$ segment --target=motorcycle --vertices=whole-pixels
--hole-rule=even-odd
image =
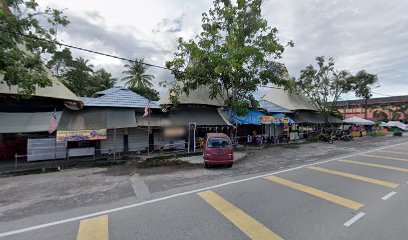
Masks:
[[[319,136],[319,140],[325,142],[330,143],[328,144],[333,144],[334,142],[334,140],[332,136],[330,135],[326,135],[322,134]]]

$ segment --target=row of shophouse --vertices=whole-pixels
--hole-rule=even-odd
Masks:
[[[238,141],[248,141],[248,136],[254,137],[260,136],[271,141],[279,141],[300,138],[325,121],[304,96],[290,94],[280,89],[273,89],[261,99],[259,108],[250,110],[246,116],[239,116],[225,108],[220,97],[210,99],[208,88],[201,87],[187,95],[179,96],[179,105],[175,106],[171,103],[169,93],[165,94],[158,102],[150,102],[145,98],[123,87],[116,87],[95,93],[92,98],[80,98],[75,95],[49,73],[53,86],[38,89],[32,98],[26,99],[19,94],[16,88],[0,83],[0,161],[13,159],[17,155],[28,161],[36,161],[54,159],[64,159],[82,156],[118,154],[117,153],[134,154],[163,151],[195,151],[200,145],[207,132],[223,132],[233,137]],[[47,129],[54,114],[57,120],[57,129],[50,134]],[[148,116],[144,116],[146,106],[150,107]],[[333,118],[331,123],[339,123],[340,120]]]

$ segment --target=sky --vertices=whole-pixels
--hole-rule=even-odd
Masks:
[[[291,76],[298,77],[301,69],[315,62],[315,56],[334,57],[338,69],[346,69],[354,73],[363,69],[378,76],[380,86],[374,90],[374,97],[408,95],[408,32],[408,1],[392,0],[337,0],[267,0],[262,7],[262,12],[269,25],[279,30],[278,37],[283,44],[291,40],[296,44],[293,48],[287,48],[280,62],[285,64]],[[65,28],[59,30],[58,39],[65,43],[131,59],[142,58],[148,63],[164,66],[166,61],[171,59],[177,47],[177,38],[182,37],[186,39],[194,38],[201,30],[201,14],[208,11],[212,5],[212,0],[152,0],[148,1],[138,0],[99,1],[95,0],[38,0],[41,7],[48,6],[64,10],[71,23]],[[74,56],[81,56],[88,59],[97,68],[104,68],[120,79],[124,77],[122,73],[124,61],[73,50]],[[162,95],[167,89],[158,86],[158,82],[174,80],[169,71],[150,67],[146,72],[155,75],[154,83],[156,88]],[[267,92],[268,88],[258,89],[256,96],[260,97]],[[342,99],[354,99],[353,95],[347,94]]]

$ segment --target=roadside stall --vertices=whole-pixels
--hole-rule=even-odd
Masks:
[[[370,131],[373,125],[375,125],[375,122],[365,119],[355,116],[344,120],[343,120],[345,123],[353,125],[348,128],[350,130],[351,130],[354,137],[362,136],[366,136],[367,135],[367,131]]]

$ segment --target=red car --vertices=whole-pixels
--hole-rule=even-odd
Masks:
[[[206,168],[211,165],[215,165],[224,164],[228,167],[231,168],[234,162],[233,150],[230,138],[226,134],[222,133],[208,133],[203,153],[204,163]]]

